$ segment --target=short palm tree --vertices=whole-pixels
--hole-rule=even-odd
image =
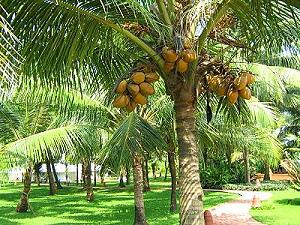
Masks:
[[[136,0],[90,0],[86,1],[62,0],[27,0],[23,1],[13,0],[3,0],[2,3],[11,15],[12,24],[23,45],[21,53],[25,55],[24,70],[24,75],[39,79],[48,85],[77,86],[84,80],[94,88],[105,87],[111,89],[116,80],[127,75],[136,61],[149,61],[156,66],[158,74],[162,77],[167,90],[174,102],[179,150],[180,174],[180,223],[185,225],[194,224],[203,224],[203,194],[200,183],[197,144],[195,133],[195,102],[197,102],[197,87],[200,79],[215,67],[214,60],[207,62],[207,55],[214,57],[222,56],[223,62],[229,61],[237,56],[246,61],[261,61],[268,63],[296,62],[294,53],[299,46],[299,33],[297,27],[300,7],[298,1],[280,0],[264,0],[260,1],[242,0],[198,0],[194,1],[184,0],[155,1],[149,0],[144,1]],[[197,60],[190,64],[187,73],[180,74],[177,69],[167,73],[164,67],[164,60],[161,54],[163,46],[168,46],[180,53],[186,40],[190,40],[190,47],[197,51]],[[288,55],[288,60],[282,60],[284,55]],[[289,54],[282,54],[285,50]]]

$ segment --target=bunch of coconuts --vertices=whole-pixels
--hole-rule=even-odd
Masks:
[[[191,44],[189,40],[188,42],[188,38],[184,43],[183,47],[185,48],[177,54],[177,52],[173,49],[169,47],[165,46],[162,50],[162,57],[163,57],[165,61],[164,65],[164,69],[167,74],[171,72],[171,71],[175,69],[181,74],[183,74],[188,70],[189,64],[197,59],[197,55],[195,51],[191,49]]]
[[[217,95],[221,97],[226,96],[229,103],[234,104],[237,102],[239,96],[240,97],[247,100],[251,99],[251,90],[249,89],[249,85],[253,83],[255,79],[253,74],[249,72],[240,72],[236,77],[230,76],[225,77],[222,75],[209,75],[206,77],[209,90],[212,92],[216,93]]]
[[[147,101],[147,96],[152,95],[156,92],[151,84],[159,80],[159,75],[155,72],[151,72],[137,71],[132,73],[130,79],[125,79],[119,82],[116,87],[115,91],[118,95],[113,102],[113,106],[119,108],[125,108],[128,112],[132,112],[136,108],[138,104],[143,105],[147,104],[148,100]]]

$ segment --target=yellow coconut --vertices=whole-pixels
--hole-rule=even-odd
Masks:
[[[175,68],[175,63],[173,63],[165,62],[164,64],[164,68],[165,72],[169,73],[171,71]]]
[[[113,102],[113,106],[118,108],[122,108],[128,105],[129,101],[130,101],[130,97],[127,95],[120,95],[116,97]]]
[[[122,80],[118,85],[115,92],[121,94],[126,90],[127,86],[127,81],[126,80]]]
[[[140,90],[139,85],[130,83],[130,84],[127,85],[127,89],[132,96],[134,96],[138,94]]]
[[[133,98],[136,103],[143,105],[147,104],[147,98],[140,93],[139,93],[135,96],[133,97],[135,98]]]
[[[243,98],[244,99],[248,100],[251,99],[251,90],[247,87],[245,87],[245,88],[239,91],[239,96]]]
[[[171,49],[167,47],[164,47],[162,51],[163,58],[168,62],[173,62],[173,63],[177,61],[178,57],[178,56],[175,50]]]
[[[234,85],[237,90],[241,90],[245,88],[247,84],[247,76],[244,76],[243,74],[240,76],[236,77],[234,81]]]
[[[146,82],[144,82],[139,85],[141,94],[145,96],[152,95],[156,92],[155,91],[153,87],[151,86],[152,85]]]
[[[130,112],[134,111],[135,107],[136,109],[137,103],[133,100],[131,99],[129,103],[126,107],[126,109],[129,113]]]
[[[238,91],[234,90],[230,90],[227,94],[228,101],[232,104],[235,104],[237,101],[239,95]]]
[[[142,72],[136,72],[132,74],[131,79],[134,83],[139,84],[145,81],[145,74]]]
[[[183,73],[185,73],[187,71],[188,67],[188,63],[181,59],[179,59],[176,64],[176,68],[178,72]]]
[[[216,91],[217,95],[222,96],[220,97],[225,96],[226,96],[228,89],[228,85],[227,87],[226,83],[221,83],[216,89]]]
[[[192,48],[192,43],[190,39],[189,38],[185,38],[184,40],[184,44],[183,45],[185,49],[189,49]]]
[[[197,57],[196,52],[192,50],[188,49],[187,50],[183,50],[181,53],[181,56],[184,61],[188,63],[195,61]]]
[[[244,74],[247,78],[247,84],[251,84],[255,82],[255,76],[254,78],[253,74],[246,72],[248,73],[244,73]]]
[[[210,90],[215,91],[216,91],[217,88],[219,84],[219,80],[218,76],[210,76],[207,78],[208,84],[208,86]]]
[[[160,77],[159,76],[157,73],[153,72],[154,73],[146,73],[145,76],[146,76],[145,81],[149,83],[152,83],[158,81]]]

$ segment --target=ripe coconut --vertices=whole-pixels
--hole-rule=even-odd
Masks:
[[[130,84],[127,85],[127,89],[132,96],[134,96],[138,94],[140,90],[139,85],[130,83]]]
[[[175,63],[165,62],[164,64],[164,68],[165,72],[169,73],[171,71],[175,68]]]
[[[247,87],[245,87],[245,88],[239,91],[239,96],[243,98],[244,99],[248,100],[251,99],[251,90]]]
[[[180,58],[177,62],[176,67],[177,71],[179,71],[181,73],[185,73],[187,71],[188,67],[188,63],[181,59]]]
[[[160,77],[159,76],[158,74],[153,72],[154,73],[146,73],[145,76],[146,76],[145,81],[149,83],[152,83],[158,81]]]
[[[146,82],[144,82],[139,85],[141,94],[145,96],[152,95],[156,92],[155,91],[153,87],[148,83]]]
[[[113,106],[118,108],[122,108],[128,105],[130,100],[130,97],[127,95],[121,95],[119,96],[118,96],[114,99],[113,104]]]
[[[197,57],[196,52],[192,50],[189,49],[187,50],[182,51],[181,56],[184,61],[188,63],[195,61]]]
[[[234,79],[234,85],[237,90],[241,90],[245,88],[247,84],[247,77],[243,75],[239,76]]]
[[[172,63],[176,62],[176,61],[178,58],[178,56],[175,50],[171,49],[167,47],[164,47],[162,50],[162,54],[164,59],[168,62],[174,62]]]
[[[228,85],[227,87],[226,83],[221,83],[216,89],[216,91],[217,95],[222,96],[220,97],[225,96],[226,96],[228,89]]]
[[[208,86],[210,90],[215,91],[216,91],[217,88],[219,84],[219,80],[217,76],[209,76],[207,80],[208,80]]]
[[[126,107],[126,110],[129,112],[135,111],[133,110],[137,107],[137,103],[133,100],[131,99],[129,103]]]
[[[253,74],[247,72],[247,73],[242,74],[245,75],[247,78],[247,84],[251,84],[255,82],[255,76],[254,78]]]
[[[134,83],[139,84],[145,81],[145,74],[142,72],[136,72],[132,74],[131,79]]]
[[[227,94],[228,101],[232,104],[235,104],[237,101],[239,95],[238,91],[234,90],[230,90]]]
[[[135,98],[133,98],[136,103],[143,105],[147,104],[147,98],[140,93],[139,93],[135,96],[133,97]]]
[[[192,48],[192,43],[190,39],[189,38],[185,38],[184,40],[184,44],[183,45],[185,49],[189,49]]]
[[[127,86],[127,81],[126,80],[122,80],[118,85],[115,92],[121,94],[126,90]]]

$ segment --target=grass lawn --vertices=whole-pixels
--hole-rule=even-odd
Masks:
[[[64,224],[77,224],[126,225],[132,225],[134,216],[133,195],[133,187],[131,185],[124,189],[120,190],[115,183],[108,183],[107,187],[97,187],[95,193],[95,201],[89,204],[85,199],[85,193],[81,187],[74,186],[66,187],[58,192],[56,196],[48,196],[48,186],[37,187],[34,184],[30,196],[30,202],[34,212],[22,213],[16,213],[15,210],[22,188],[22,184],[14,185],[9,185],[4,187],[0,187],[0,225],[23,224],[33,225]],[[169,182],[157,181],[150,183],[152,191],[145,194],[145,199],[146,215],[150,225],[167,225],[178,224],[179,219],[178,212],[174,214],[169,213]],[[237,198],[239,196],[225,193],[209,192],[205,194],[205,208],[209,208],[218,204]]]
[[[276,191],[272,192],[272,196],[270,200],[262,203],[262,207],[259,209],[252,209],[251,214],[256,220],[268,225],[300,225],[300,193],[292,190],[287,191]]]

